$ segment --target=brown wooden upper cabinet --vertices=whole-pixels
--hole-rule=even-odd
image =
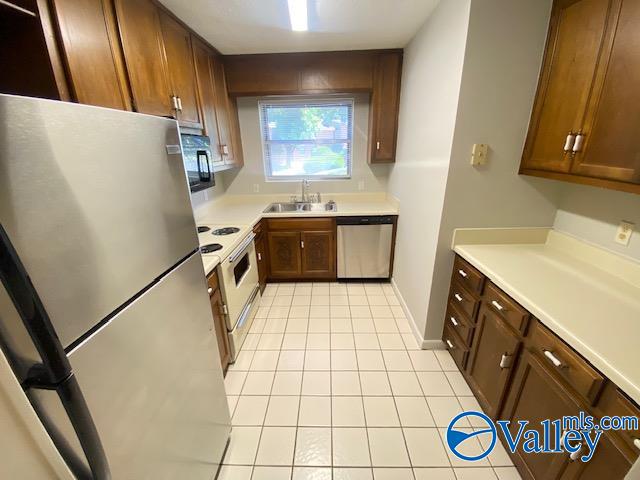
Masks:
[[[640,119],[640,91],[637,87],[640,82],[640,3],[635,0],[556,0],[554,4],[544,61],[526,143],[523,154],[520,173],[640,193],[640,138],[636,132]]]
[[[169,79],[173,95],[177,104],[177,117],[181,126],[199,129],[203,128],[198,104],[197,89],[191,43],[191,35],[183,26],[167,13],[160,11],[160,20],[164,45],[167,59]]]
[[[370,146],[369,151],[369,163],[390,163],[395,161],[402,63],[402,50],[372,50],[366,51],[293,53],[289,54],[236,55],[224,57],[229,94],[233,96],[333,94],[368,92],[371,96],[369,131]]]
[[[374,71],[374,86],[371,99],[370,120],[370,163],[389,163],[395,160],[400,94],[400,86],[402,57],[393,53],[382,53],[377,56]]]
[[[62,53],[69,76],[69,86],[75,99],[80,103],[124,110],[131,110],[131,101],[122,52],[119,41],[112,0],[54,0],[51,4],[60,35]]]
[[[192,35],[192,41],[200,103],[204,124],[204,133],[210,137],[211,149],[215,168],[220,165],[229,166],[241,166],[242,162],[239,128],[234,121],[238,118],[234,99],[230,99],[227,93],[224,67],[219,55],[214,52],[203,42]],[[237,127],[238,132],[234,132]]]
[[[176,104],[172,94],[168,74],[168,69],[162,36],[159,13],[155,4],[149,0],[115,0],[116,13],[127,70],[131,87],[135,111],[154,115],[174,117]]]

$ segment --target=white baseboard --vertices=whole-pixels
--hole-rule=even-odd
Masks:
[[[412,332],[418,344],[424,349],[425,340],[422,334],[419,330],[413,317],[402,295],[399,290],[394,278],[391,279],[391,284],[398,299],[401,307],[412,329]]]
[[[427,350],[442,350],[446,349],[444,344],[441,340],[424,340],[422,343],[422,349]]]
[[[445,349],[444,343],[440,340],[425,340],[422,334],[419,330],[417,326],[414,318],[409,310],[407,305],[402,295],[399,290],[394,278],[391,279],[391,284],[403,310],[403,311],[411,326],[413,334],[421,348],[425,350],[441,350]]]

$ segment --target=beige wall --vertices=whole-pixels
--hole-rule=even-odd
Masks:
[[[552,226],[559,195],[559,185],[555,182],[517,175],[536,87],[546,36],[551,6],[551,0],[472,0],[469,26],[458,112],[433,276],[431,285],[425,339],[436,340],[441,338],[453,257],[450,247],[453,229],[463,227],[487,227]],[[490,149],[488,166],[478,168],[470,166],[470,155],[473,143],[487,143]]]
[[[405,49],[402,82],[397,157],[390,176],[388,192],[400,200],[400,211],[394,267],[394,280],[420,333],[425,332],[428,297],[433,269],[455,123],[469,12],[469,1],[441,1],[423,27]]]
[[[245,164],[243,168],[222,172],[222,177],[228,193],[233,194],[300,194],[300,181],[288,181],[266,182],[265,176],[257,97],[238,98],[238,108]],[[369,100],[367,95],[355,95],[354,116],[353,163],[351,179],[311,181],[311,192],[332,193],[330,192],[348,193],[361,191],[368,192],[386,192],[389,165],[372,166],[367,163],[367,140],[369,121]],[[362,181],[363,190],[358,188]],[[256,184],[259,191],[255,191]]]
[[[563,187],[554,224],[555,229],[566,233],[640,262],[640,199],[640,195],[608,190],[586,186],[566,184]],[[614,239],[618,225],[621,220],[629,221],[637,225],[628,247],[617,244]]]

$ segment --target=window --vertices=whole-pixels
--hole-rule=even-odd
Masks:
[[[322,178],[329,179],[350,178],[351,174],[353,118],[353,99],[306,99],[264,100],[259,102],[260,118],[266,176],[268,180],[288,180],[310,178]]]

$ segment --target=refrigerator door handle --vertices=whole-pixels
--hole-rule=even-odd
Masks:
[[[58,394],[89,463],[93,476],[97,480],[107,480],[111,478],[105,453],[89,410],[78,384],[73,374],[67,357],[38,294],[31,282],[27,272],[1,223],[0,226],[0,279],[41,357],[42,363],[31,368],[29,377],[17,379],[28,389],[38,389],[55,390]]]
[[[69,442],[58,430],[55,426],[47,421],[43,422],[54,443],[76,477],[81,480],[108,480],[112,478],[107,458],[99,435],[89,409],[75,375],[71,375],[57,385],[31,385],[27,391],[46,390],[53,390],[57,394],[80,445],[88,463],[89,469],[84,461],[78,457],[78,453],[68,448]]]

